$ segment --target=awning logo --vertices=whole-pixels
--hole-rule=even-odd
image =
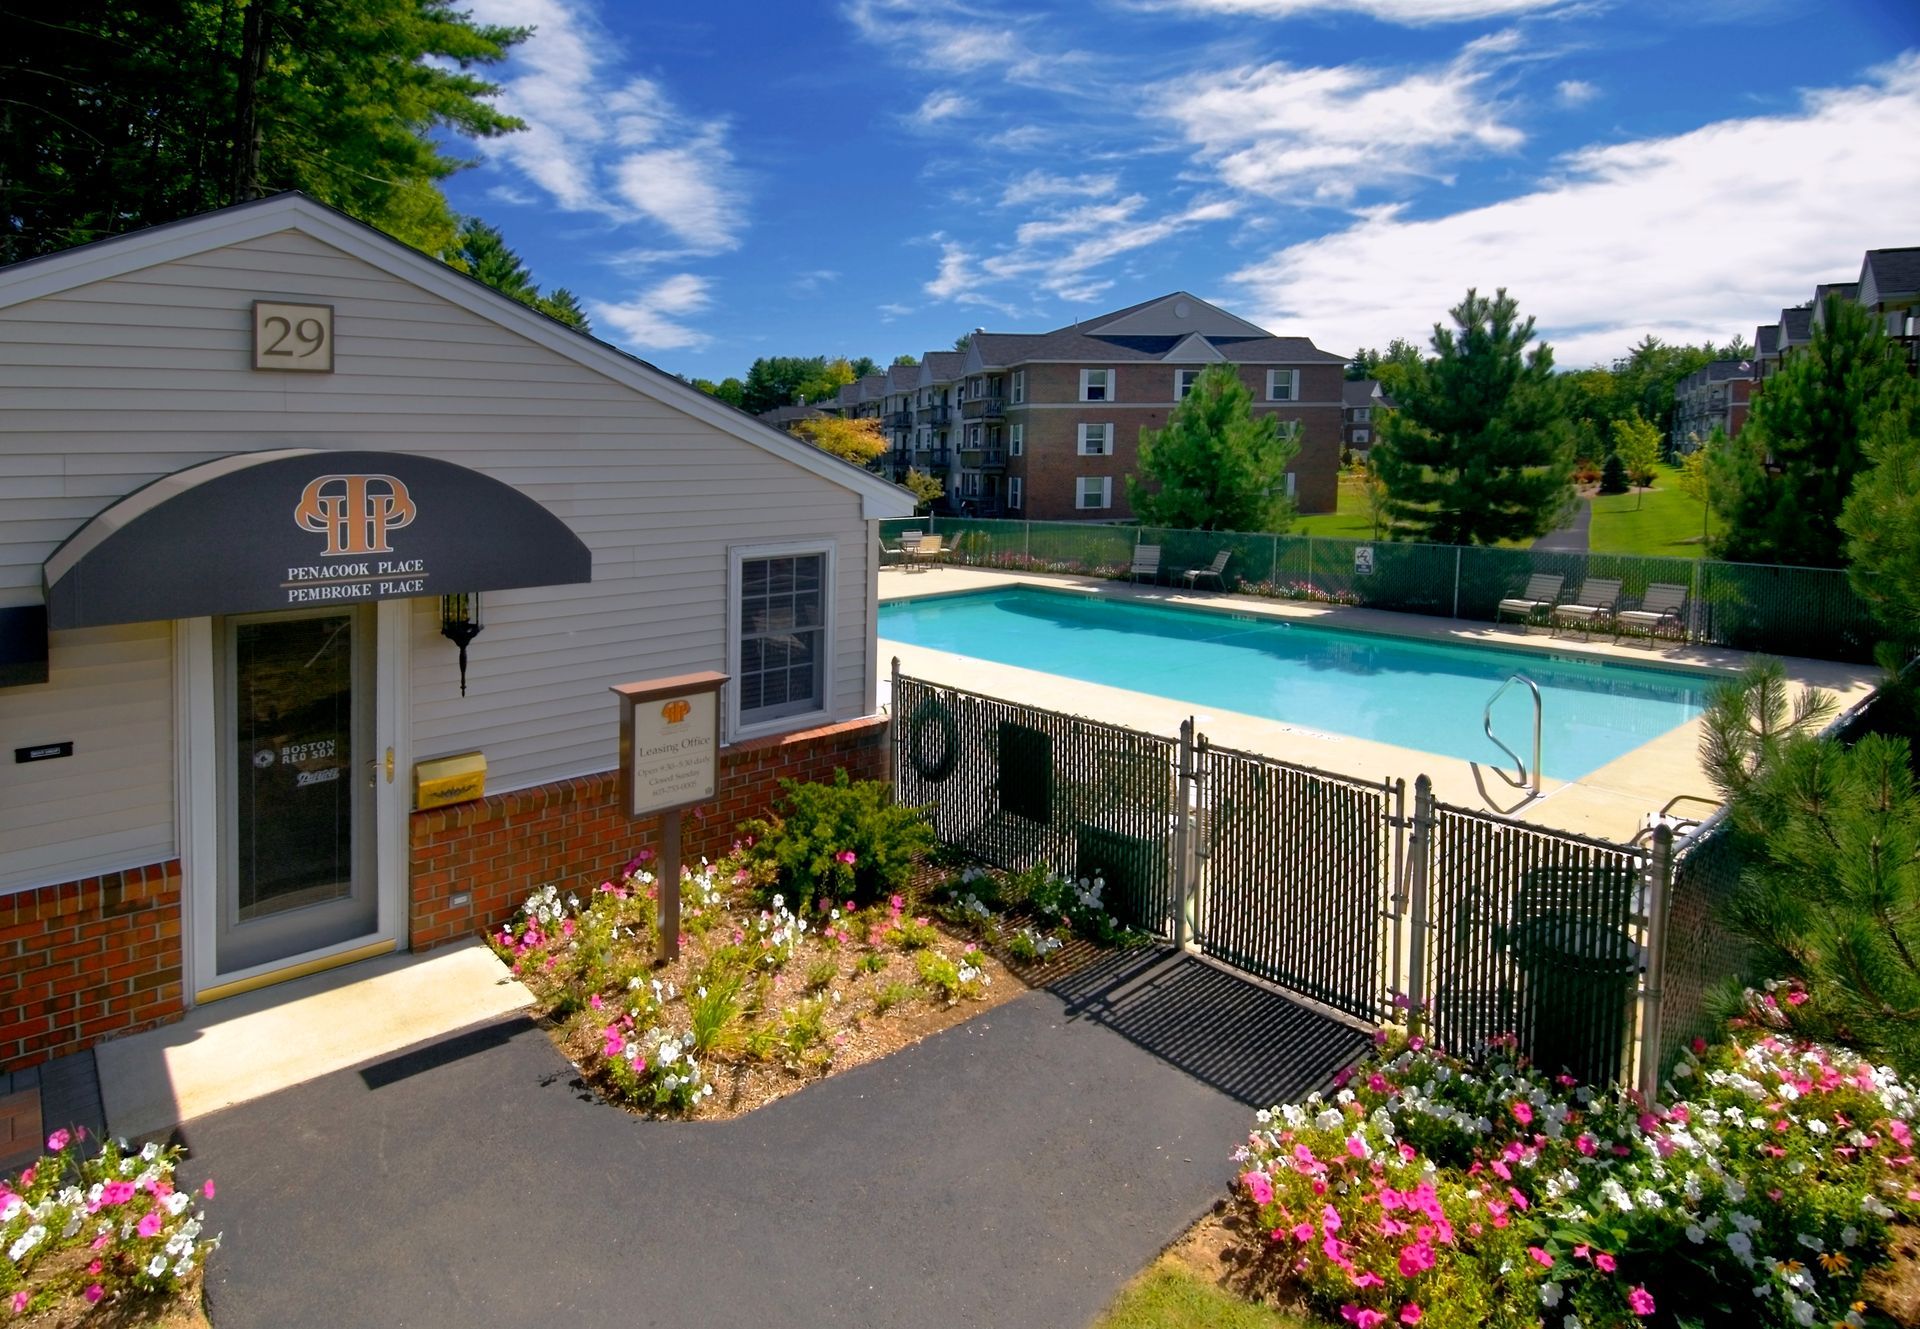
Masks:
[[[668,726],[676,726],[685,721],[691,711],[691,705],[687,700],[677,699],[665,703],[661,709],[661,714]]]
[[[294,516],[302,530],[326,534],[328,543],[322,556],[375,554],[392,552],[387,535],[410,524],[418,512],[405,484],[392,475],[333,475],[318,476],[305,487]]]

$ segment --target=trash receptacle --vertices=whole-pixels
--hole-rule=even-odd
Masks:
[[[1585,1083],[1601,1086],[1611,1084],[1621,1076],[1634,1016],[1633,1005],[1638,975],[1643,966],[1643,948],[1622,928],[1592,917],[1547,913],[1517,925],[1510,935],[1514,961],[1526,978],[1519,1046],[1538,1069],[1552,1076],[1565,1072]]]

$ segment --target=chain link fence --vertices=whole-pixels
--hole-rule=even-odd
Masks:
[[[1182,571],[1208,566],[1221,550],[1230,553],[1224,579],[1228,588],[1252,594],[1484,621],[1494,621],[1499,600],[1518,594],[1534,573],[1558,574],[1569,597],[1590,577],[1621,581],[1621,608],[1638,605],[1652,585],[1684,586],[1688,595],[1676,635],[1704,644],[1855,662],[1868,661],[1880,636],[1867,606],[1854,595],[1844,570],[1719,562],[1712,560],[1185,530],[1083,523],[964,519],[937,517],[880,522],[883,543],[896,545],[902,530],[931,530],[943,535],[951,563],[1010,570],[1125,578],[1135,544],[1160,545],[1164,579],[1179,585]]]

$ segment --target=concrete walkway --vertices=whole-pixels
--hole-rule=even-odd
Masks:
[[[1056,992],[1033,991],[895,1055],[841,1074],[731,1123],[649,1123],[590,1100],[542,1030],[514,1018],[203,1118],[184,1127],[190,1182],[218,1178],[211,1222],[226,1238],[209,1267],[209,1303],[219,1329],[296,1329],[300,1326],[704,1326],[710,1329],[838,1324],[938,1328],[1082,1325],[1231,1181],[1229,1154],[1252,1124],[1250,1106],[1321,1083],[1360,1050],[1366,1036],[1189,957],[1150,952],[1122,956]]]

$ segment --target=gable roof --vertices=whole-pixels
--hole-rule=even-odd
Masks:
[[[1385,400],[1379,382],[1371,379],[1364,380],[1343,380],[1342,398],[1344,406],[1349,408],[1368,407]]]
[[[1176,291],[1132,306],[1078,322],[1070,329],[1089,335],[1181,335],[1197,332],[1205,336],[1268,337],[1267,330],[1184,291]]]
[[[1861,280],[1862,289],[1871,287],[1869,303],[1879,303],[1890,298],[1920,293],[1920,246],[1867,251],[1864,257]]]
[[[1776,355],[1778,350],[1779,335],[1781,330],[1778,324],[1762,325],[1756,328],[1755,347],[1757,356],[1764,357]]]
[[[1783,347],[1805,343],[1810,338],[1812,310],[1808,307],[1782,309],[1779,323],[1780,335],[1779,344]]]
[[[922,356],[919,383],[924,386],[952,381],[963,374],[966,360],[965,353],[958,351],[929,351]]]
[[[518,334],[566,358],[862,497],[863,517],[910,516],[915,502],[909,493],[881,477],[805,443],[705,393],[648,362],[561,323],[335,209],[292,190],[0,267],[0,310],[90,284],[290,230],[297,231]]]
[[[920,367],[916,365],[895,365],[889,367],[886,373],[888,389],[895,392],[911,390],[917,386],[920,378]]]

